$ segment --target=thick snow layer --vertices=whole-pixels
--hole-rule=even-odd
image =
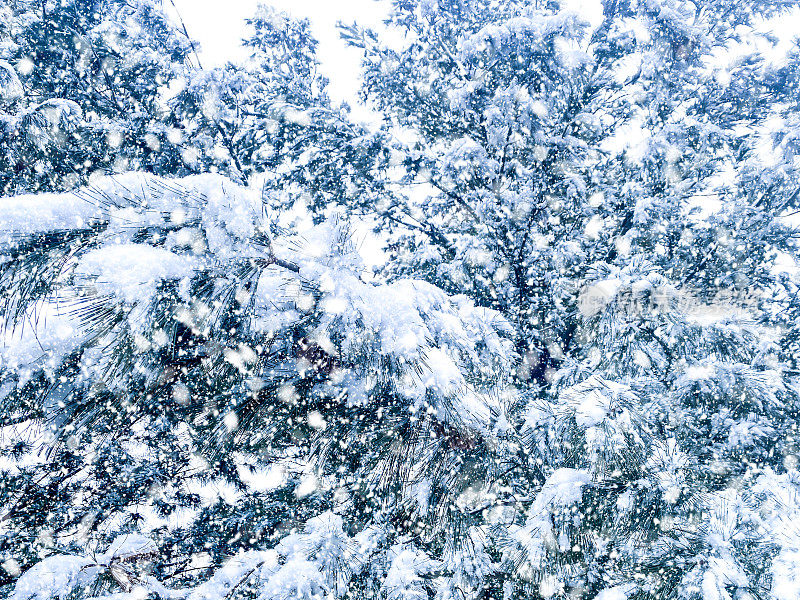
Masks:
[[[548,549],[558,547],[562,552],[570,549],[569,532],[563,525],[556,525],[553,516],[562,514],[581,501],[584,488],[592,483],[589,472],[583,469],[561,468],[553,472],[547,479],[531,505],[524,526],[510,526],[511,537],[518,546],[524,550],[528,563],[532,565],[541,565],[546,559]],[[578,514],[571,520],[577,523]]]
[[[564,407],[574,411],[574,417],[576,424],[580,427],[589,429],[598,425],[607,419],[625,417],[626,413],[624,409],[628,405],[636,402],[637,398],[628,386],[613,381],[602,379],[595,375],[580,383],[564,390],[560,395],[561,402]]]
[[[178,292],[182,305],[172,307],[174,318],[201,332],[214,308],[195,301],[189,292],[194,280],[232,289],[253,314],[251,327],[270,336],[293,328],[311,312],[317,315],[315,328],[307,337],[346,364],[349,356],[368,354],[384,358],[405,376],[397,378],[398,390],[416,411],[431,394],[437,401],[438,418],[445,421],[457,415],[461,422],[481,429],[498,410],[497,401],[482,391],[478,382],[495,379],[510,369],[514,349],[508,339],[509,325],[496,311],[477,307],[464,296],[451,297],[427,282],[404,279],[385,284],[362,280],[363,263],[350,240],[346,223],[334,219],[301,232],[272,238],[258,195],[219,176],[205,175],[172,180],[136,173],[98,179],[92,186],[70,193],[8,198],[0,206],[0,246],[12,248],[21,234],[52,233],[92,225],[91,242],[72,254],[56,279],[54,301],[45,306],[61,325],[44,332],[35,327],[8,342],[4,357],[12,364],[32,364],[38,347],[55,364],[89,336],[70,311],[71,307],[57,302],[60,296],[78,298],[77,308],[99,299],[125,313],[139,351],[162,346],[167,341],[148,329],[154,300],[162,286],[169,282]],[[225,348],[225,359],[245,374],[258,358],[250,347]],[[255,289],[239,289],[231,274],[247,265],[261,268]],[[100,371],[107,362],[99,347],[85,351],[83,365]],[[345,369],[341,380],[363,400],[369,388]]]
[[[190,257],[180,256],[167,250],[143,244],[123,244],[108,246],[91,251],[82,257],[75,271],[77,275],[91,279],[101,295],[112,294],[131,304],[144,301],[154,296],[159,282],[166,279],[180,280],[191,276],[198,263]]]
[[[63,356],[72,351],[80,342],[81,336],[75,322],[54,303],[44,303],[34,311],[29,311],[22,323],[16,326],[2,326],[2,341],[0,345],[0,358],[5,368],[15,370],[23,375],[36,365],[46,368],[55,368]]]
[[[135,227],[168,223],[179,225],[199,219],[237,238],[246,238],[253,234],[255,219],[260,218],[260,206],[257,194],[238,186],[221,176],[211,174],[195,175],[175,180],[169,180],[138,172],[131,172],[95,179],[89,188],[83,188],[72,193],[23,195],[4,198],[0,208],[0,242],[7,243],[19,235],[77,229],[93,225],[107,224],[112,231],[121,235]]]
[[[321,600],[325,597],[326,583],[323,575],[315,564],[300,557],[294,557],[287,560],[263,585],[259,597],[272,600]]]
[[[74,587],[89,584],[103,568],[87,557],[67,555],[55,555],[47,558],[36,564],[25,572],[18,580],[10,600],[66,600],[70,595]]]
[[[269,551],[244,551],[229,559],[217,570],[211,578],[193,590],[187,595],[187,600],[220,600],[228,596],[235,587],[239,585],[243,578],[254,574],[261,580],[265,580],[278,569],[278,563],[279,557],[276,551]]]
[[[541,507],[564,506],[575,504],[581,500],[583,489],[591,480],[589,475],[585,470],[566,468],[562,468],[555,471],[546,481],[536,498],[536,505]]]

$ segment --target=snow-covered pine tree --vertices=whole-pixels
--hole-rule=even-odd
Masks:
[[[384,45],[377,34],[352,26],[345,36],[365,51],[365,97],[386,116],[387,161],[372,170],[367,192],[340,197],[349,208],[374,215],[393,249],[386,274],[412,273],[501,313],[515,326],[519,392],[531,398],[514,421],[528,441],[517,456],[508,455],[511,494],[497,501],[515,506],[524,525],[499,532],[497,539],[521,595],[593,597],[604,590],[613,597],[727,597],[731,594],[779,594],[787,579],[770,572],[771,533],[757,516],[758,501],[749,491],[765,470],[795,468],[797,408],[793,313],[795,276],[780,273],[782,264],[795,265],[795,227],[790,221],[799,197],[796,84],[799,64],[796,45],[781,42],[769,29],[786,2],[589,2],[395,1],[391,24],[406,34],[405,47]]]
[[[206,134],[192,137],[200,158],[209,166],[226,160],[228,169],[244,182],[254,174],[274,174],[288,156],[285,146],[300,147],[307,137],[305,129],[312,126],[312,112],[330,112],[330,102],[325,93],[327,81],[319,72],[316,54],[316,41],[311,35],[308,20],[295,21],[263,4],[248,22],[250,34],[243,42],[251,54],[243,64],[228,63],[222,67],[194,72],[186,90],[176,98],[176,106],[186,117],[189,128]]]
[[[795,235],[791,217],[798,200],[797,50],[768,32],[786,2],[653,0],[586,3],[471,0],[395,0],[390,25],[406,33],[404,45],[389,47],[375,33],[347,26],[345,36],[365,51],[365,98],[386,117],[382,129],[370,132],[327,106],[322,80],[300,81],[292,73],[314,73],[313,45],[302,25],[279,27],[276,13],[260,12],[252,45],[267,68],[230,66],[194,88],[196,105],[227,119],[209,149],[235,131],[240,140],[288,136],[277,157],[272,143],[240,160],[236,178],[265,175],[268,207],[302,196],[320,224],[303,235],[268,227],[257,200],[220,177],[166,180],[129,175],[70,196],[25,197],[24,206],[48,207],[36,225],[3,206],[5,311],[10,328],[3,401],[11,420],[6,447],[2,552],[15,600],[58,597],[313,598],[317,597],[694,599],[795,598],[800,538],[789,522],[798,514]],[[374,219],[392,251],[379,283],[365,283],[341,224],[328,217],[333,205]],[[295,96],[275,114],[276,98],[261,102],[270,119],[243,119],[234,109],[258,101],[224,80]],[[288,39],[293,65],[274,49]]]
[[[193,43],[162,10],[159,0],[13,0],[0,7],[0,166],[0,190],[4,194],[69,189],[86,182],[90,174],[140,169],[158,173],[178,174],[193,172],[194,162],[193,148],[185,143],[184,118],[168,106],[171,96],[179,92],[192,71]]]
[[[326,222],[302,234],[271,238],[259,196],[213,175],[169,180],[130,173],[72,193],[4,198],[0,211],[3,250],[2,277],[6,347],[3,352],[3,549],[5,570],[13,575],[56,548],[61,552],[27,571],[15,586],[14,598],[27,600],[82,592],[91,595],[114,583],[127,591],[138,585],[166,595],[158,581],[180,590],[236,552],[246,552],[194,594],[217,599],[236,564],[252,576],[255,563],[274,597],[312,594],[319,589],[347,591],[361,571],[380,567],[367,556],[381,552],[389,559],[386,587],[423,589],[421,581],[408,581],[407,568],[427,569],[436,562],[423,557],[411,538],[426,524],[414,518],[421,504],[435,512],[434,527],[449,528],[457,497],[487,480],[485,460],[497,445],[495,426],[503,408],[493,386],[510,369],[512,352],[504,318],[418,280],[398,280],[389,284],[365,283],[343,222]],[[439,481],[435,495],[405,481]],[[152,562],[151,576],[134,569],[142,561]],[[356,586],[381,580],[376,576],[356,579]]]
[[[206,168],[229,174],[244,183],[259,184],[272,191],[264,197],[279,210],[295,204],[313,202],[320,216],[326,207],[354,194],[362,195],[373,186],[384,187],[373,171],[381,167],[388,157],[385,131],[369,129],[351,119],[349,105],[332,102],[327,93],[328,80],[320,73],[316,39],[312,37],[308,20],[295,20],[263,4],[248,22],[249,34],[243,41],[250,54],[243,63],[229,63],[219,68],[195,71],[184,92],[176,96],[172,106],[187,120],[186,129],[197,132],[190,140],[197,150],[198,162]]]

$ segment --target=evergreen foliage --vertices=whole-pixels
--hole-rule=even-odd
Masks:
[[[91,174],[142,169],[171,174],[188,171],[182,156],[183,118],[167,105],[171,88],[179,87],[189,72],[193,43],[173,24],[157,2],[114,0],[10,0],[0,10],[0,69],[9,75],[0,97],[2,190],[4,194],[68,189],[86,182]]]
[[[5,192],[38,192],[0,200],[0,312],[6,336],[0,354],[0,557],[3,589],[15,600],[177,598],[192,600],[374,598],[392,600],[573,599],[790,600],[800,595],[800,505],[796,217],[800,201],[798,45],[770,31],[775,21],[800,14],[798,3],[773,0],[600,0],[593,2],[498,0],[393,0],[387,23],[401,44],[354,24],[341,27],[343,38],[364,52],[362,99],[381,116],[376,126],[360,123],[328,97],[308,24],[262,7],[250,21],[249,60],[210,70],[190,63],[193,44],[148,1],[96,2],[80,13],[72,0],[56,5],[15,2],[1,22],[11,37],[0,48],[4,160],[22,160],[33,169],[6,175]],[[373,273],[364,267],[350,228],[365,217],[387,249],[387,261]],[[116,56],[119,31],[136,31],[123,43],[138,50],[112,69],[99,57]],[[92,178],[88,186],[66,191],[119,159],[135,172]],[[182,134],[155,147],[145,141],[171,127]],[[126,132],[112,152],[107,145],[112,125]],[[113,90],[122,106],[141,110],[117,110],[103,98]],[[71,32],[60,37],[37,37],[47,27]],[[164,104],[160,88],[180,87]],[[77,29],[98,42],[75,43]]]

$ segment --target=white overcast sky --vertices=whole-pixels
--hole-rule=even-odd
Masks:
[[[202,48],[201,57],[205,66],[215,66],[244,55],[239,41],[246,35],[245,19],[253,14],[258,4],[272,5],[296,17],[310,18],[313,32],[319,43],[319,54],[324,72],[331,81],[330,93],[335,99],[353,101],[358,84],[359,51],[347,47],[339,38],[336,26],[337,20],[349,23],[356,21],[361,24],[379,28],[388,11],[388,3],[383,0],[171,0],[185,23],[190,35],[199,42]],[[170,8],[170,1],[164,1],[165,6]]]

